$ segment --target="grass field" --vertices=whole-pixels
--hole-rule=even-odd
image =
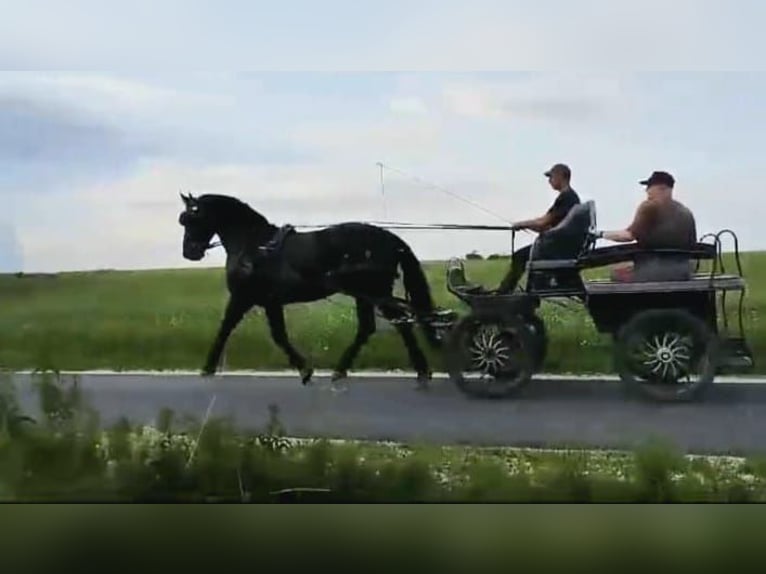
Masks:
[[[0,369],[55,368],[62,370],[97,369],[200,369],[218,325],[227,296],[222,269],[188,269],[161,271],[115,271],[68,273],[51,276],[0,276]],[[546,302],[541,309],[551,338],[545,372],[611,372],[611,339],[597,334],[586,312],[573,302],[568,309]],[[355,316],[351,299],[340,296],[326,301],[287,307],[288,333],[296,347],[311,358],[316,368],[331,368],[353,336]],[[230,339],[225,362],[228,369],[280,369],[289,367],[283,353],[272,343],[262,311],[254,310],[241,324]],[[746,330],[756,355],[757,372],[766,373],[761,357],[766,356],[766,328],[763,319],[766,308],[766,252],[742,254],[742,262],[749,289],[746,301]],[[355,369],[409,369],[405,349],[394,331],[381,328],[365,347],[356,362]],[[493,286],[500,281],[508,261],[467,261],[469,279]],[[444,278],[445,262],[424,263],[438,305],[460,309],[459,302],[446,291]],[[435,370],[443,368],[440,355],[427,350]],[[733,269],[733,262],[727,260],[727,269]],[[737,298],[732,298],[732,312]]]

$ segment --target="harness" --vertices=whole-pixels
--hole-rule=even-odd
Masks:
[[[287,224],[279,228],[271,238],[266,243],[258,246],[254,254],[249,254],[244,251],[239,253],[236,257],[236,267],[243,275],[251,275],[260,270],[261,273],[269,273],[272,264],[276,261],[276,257],[282,249],[284,242],[291,234],[295,233],[295,228],[291,225]]]
[[[294,226],[287,224],[279,228],[271,239],[266,243],[258,247],[258,252],[261,257],[268,257],[280,251],[286,238],[295,232]]]
[[[295,232],[294,226],[287,224],[278,229],[272,238],[268,242],[263,245],[258,246],[258,252],[260,256],[266,257],[280,250],[284,241],[287,237]],[[206,246],[206,250],[217,248],[223,245],[221,241],[215,241]]]

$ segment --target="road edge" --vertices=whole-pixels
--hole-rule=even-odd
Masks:
[[[56,372],[62,375],[71,376],[116,376],[169,377],[190,377],[200,376],[199,371],[185,370],[128,370],[93,369],[89,370],[61,370]],[[565,380],[595,382],[599,381],[610,382],[616,382],[620,380],[617,375],[600,373],[583,374],[561,372],[563,373],[539,373],[534,375],[534,379],[541,380]],[[298,378],[298,373],[293,370],[225,370],[216,373],[216,377]],[[407,379],[416,377],[414,372],[402,370],[360,370],[349,372],[349,378],[366,379]],[[716,377],[715,382],[720,383],[731,383],[766,384],[766,376],[736,376],[730,375]],[[35,369],[2,371],[7,374],[18,375],[32,375],[42,372]],[[313,373],[315,378],[329,378],[332,374],[331,370],[318,370]],[[433,379],[448,379],[449,375],[443,372],[434,372]]]

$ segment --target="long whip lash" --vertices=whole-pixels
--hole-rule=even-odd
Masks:
[[[365,221],[365,223],[389,229],[412,230],[490,231],[514,231],[511,225],[491,225],[444,223],[422,223],[387,221]],[[385,164],[381,162],[377,162],[380,172],[380,184],[384,215],[388,215],[385,194],[385,184],[384,173],[385,169],[395,172],[424,186],[444,193],[485,213],[508,224],[513,223],[492,211],[444,187],[425,180],[419,177],[408,174],[402,170]],[[320,224],[293,224],[294,229],[318,229],[332,227],[338,223],[324,223]],[[209,249],[221,246],[221,241],[211,242]]]
[[[446,194],[495,218],[506,223],[512,223],[512,222],[500,216],[495,212],[480,205],[444,187],[422,179],[422,178],[409,174],[397,168],[378,162],[378,164],[381,168],[381,173],[384,168],[399,174],[406,178],[410,179],[419,183],[424,186]]]
[[[192,451],[187,462],[186,467],[188,468],[192,461],[196,453],[197,448],[200,440],[210,416],[212,412],[213,406],[216,400],[217,395],[213,394],[212,398],[209,404],[204,418],[199,432],[194,444]]]

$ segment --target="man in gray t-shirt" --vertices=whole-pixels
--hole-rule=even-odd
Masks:
[[[695,218],[690,210],[672,197],[675,181],[672,175],[666,172],[655,171],[650,178],[639,183],[647,187],[647,199],[640,204],[629,227],[624,230],[601,232],[598,236],[617,242],[635,242],[643,249],[691,249],[696,245],[697,237]],[[650,256],[636,260],[635,268],[628,278],[635,280],[667,280],[687,278],[690,271],[689,260],[685,257],[659,259],[658,257]]]

